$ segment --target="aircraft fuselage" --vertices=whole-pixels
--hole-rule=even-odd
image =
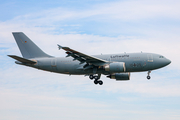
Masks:
[[[95,55],[93,56],[110,62],[124,62],[125,64],[125,72],[138,72],[154,70],[165,66],[169,64],[170,62],[171,61],[167,59],[161,55],[150,53],[127,53],[123,54],[117,54],[99,55]],[[76,60],[74,62],[73,59],[70,57],[54,57],[50,58],[38,58],[32,59],[37,61],[37,64],[33,65],[26,65],[32,67],[44,70],[58,73],[67,74],[76,75],[93,74],[93,69],[90,69],[84,70],[83,67],[85,64],[80,64],[80,62]],[[102,68],[98,68],[96,72],[97,75],[99,73],[104,74],[111,74],[111,72],[106,71]]]

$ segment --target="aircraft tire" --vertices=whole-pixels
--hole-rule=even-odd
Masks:
[[[99,80],[98,76],[94,76],[94,78],[97,82],[98,78]]]
[[[99,83],[99,85],[103,85],[103,81],[100,80]]]
[[[151,77],[149,76],[147,76],[148,81]]]
[[[94,84],[98,84],[99,82],[100,81],[94,80]]]
[[[89,77],[91,80],[95,77],[93,75],[89,75]]]

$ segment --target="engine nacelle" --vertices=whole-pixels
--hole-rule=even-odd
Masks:
[[[105,71],[108,71],[114,73],[125,72],[126,71],[125,67],[125,63],[123,62],[112,62],[114,63],[110,63],[110,64],[105,66],[104,69],[105,67]]]
[[[108,76],[106,77],[109,77],[110,79],[123,80],[130,80],[130,73],[114,73],[116,74],[112,74]]]

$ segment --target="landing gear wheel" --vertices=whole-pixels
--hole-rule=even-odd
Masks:
[[[99,82],[100,81],[94,80],[94,84],[98,84]]]
[[[98,76],[94,76],[94,78],[96,81],[100,78]]]
[[[103,85],[103,81],[100,80],[99,83],[99,85]]]
[[[93,75],[89,75],[89,77],[91,80],[95,77]]]
[[[148,75],[147,78],[149,81],[151,77],[150,76],[151,71],[148,71]]]
[[[103,83],[103,81],[99,80],[101,76],[101,74],[97,74],[99,75],[89,75],[90,80],[91,79],[94,79],[94,84],[97,84],[102,85]]]

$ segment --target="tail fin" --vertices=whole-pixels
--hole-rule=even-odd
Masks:
[[[50,56],[45,53],[34,43],[23,33],[21,32],[14,32],[12,33],[20,50],[23,57],[26,58],[32,58],[47,57],[52,57]]]

